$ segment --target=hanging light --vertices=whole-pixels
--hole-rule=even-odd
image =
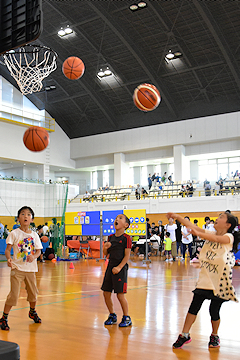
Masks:
[[[104,71],[104,75],[108,76],[112,74],[111,70],[107,67],[108,68]]]
[[[65,31],[66,34],[69,34],[73,33],[73,30],[71,29],[69,25],[67,25],[67,26],[64,31]]]
[[[58,35],[62,37],[63,36],[65,35],[65,29],[64,31],[62,27],[58,32]]]
[[[134,4],[129,7],[130,9],[130,10],[134,11],[138,9],[138,6],[135,4]]]
[[[138,5],[139,8],[143,8],[146,7],[147,3],[146,5],[146,2],[139,2]]]
[[[174,58],[174,55],[171,51],[170,49],[168,53],[166,56],[166,58],[170,60]]]
[[[101,68],[99,72],[98,73],[99,78],[100,77],[104,77],[105,74]]]

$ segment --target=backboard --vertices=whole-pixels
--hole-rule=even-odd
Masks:
[[[0,0],[0,54],[10,50],[21,46],[31,42],[38,38],[42,31],[43,24],[42,17],[42,0]]]

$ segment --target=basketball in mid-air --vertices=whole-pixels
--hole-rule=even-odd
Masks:
[[[35,126],[28,128],[25,132],[23,137],[23,141],[25,145],[30,151],[37,152],[44,150],[48,145],[49,143],[49,135],[47,131],[44,128],[36,126]]]
[[[72,56],[66,59],[63,64],[62,67],[63,74],[69,79],[71,80],[75,80],[79,79],[83,75],[85,70],[85,66],[83,62],[80,58]]]
[[[161,98],[160,94],[158,90],[154,85],[145,83],[140,85],[134,90],[133,99],[134,103],[138,109],[139,109],[146,112],[151,111],[157,108],[158,105],[160,104]]]
[[[48,238],[47,236],[43,236],[42,235],[41,240],[43,243],[47,243],[49,239]]]

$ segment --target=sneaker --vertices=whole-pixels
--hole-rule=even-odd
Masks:
[[[165,259],[165,262],[168,262],[169,260],[170,259]]]
[[[104,325],[112,325],[117,323],[117,315],[114,313],[110,314],[109,314],[108,318],[104,323]]]
[[[8,331],[10,328],[8,324],[8,320],[3,318],[3,316],[0,320],[1,329],[4,330]]]
[[[213,333],[210,337],[210,340],[208,346],[211,348],[216,348],[220,346],[220,340],[218,335],[213,335]]]
[[[119,327],[127,327],[132,325],[132,322],[130,316],[123,316],[122,319],[121,323],[119,323]]]
[[[184,346],[183,345],[191,342],[191,338],[189,335],[187,339],[185,336],[183,336],[180,334],[177,340],[173,345],[173,348],[176,349],[180,349]]]
[[[34,320],[35,323],[41,323],[41,320],[38,315],[36,311],[32,313],[29,311],[29,318],[33,320]]]

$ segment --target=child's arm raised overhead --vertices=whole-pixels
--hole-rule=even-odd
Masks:
[[[180,215],[175,213],[170,212],[166,215],[168,219],[171,218],[177,220],[184,225],[189,229],[193,230],[194,229],[198,229],[196,230],[200,233],[205,233],[205,230],[200,228],[194,224],[186,218],[181,217]]]
[[[216,235],[215,233],[209,232],[204,232],[204,234],[198,231],[200,229],[196,228],[198,229],[192,229],[192,234],[193,234],[200,237],[201,238],[205,238],[203,239],[208,240],[212,242],[216,242],[224,244],[226,244],[230,243],[230,239],[228,235],[224,234],[225,235]]]

